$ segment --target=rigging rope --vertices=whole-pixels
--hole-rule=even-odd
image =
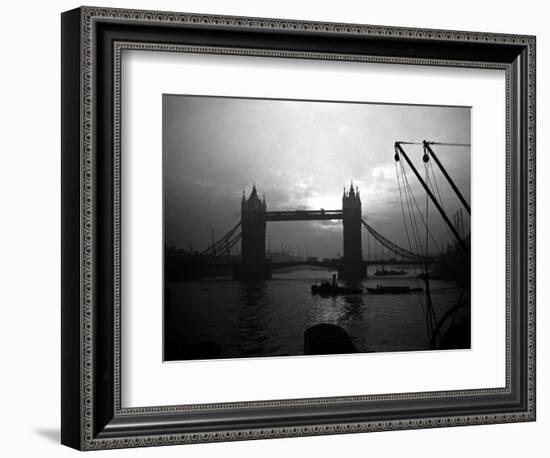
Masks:
[[[400,196],[400,200],[403,218],[405,229],[407,239],[409,250],[413,251],[412,250],[412,247],[409,234],[407,223],[404,206],[403,201],[403,197],[401,188],[401,184],[398,171],[397,162],[395,162],[396,178],[398,183],[398,187]]]
[[[444,203],[440,193],[438,184],[433,167],[431,160],[426,164],[425,162],[425,168],[429,163],[429,168],[433,177],[433,183],[435,183],[435,190],[431,180],[428,174],[429,187],[430,185],[433,195],[437,194],[437,197],[439,204],[444,211],[446,211]],[[455,239],[451,231],[447,225],[444,225],[450,240]]]
[[[441,211],[446,220],[444,207],[436,176],[431,163],[427,154],[426,149],[431,150],[427,145],[470,146],[469,144],[434,142],[430,142],[424,141],[424,163],[425,173],[424,186],[428,192],[426,193],[425,212],[425,219],[424,219],[410,185],[402,163],[401,164],[401,171],[407,206],[411,223],[411,230],[413,234],[415,243],[421,244],[419,234],[416,217],[411,208],[412,206],[411,199],[418,212],[420,219],[424,225],[426,230],[424,255],[426,259],[429,252],[429,238],[431,237],[441,256],[442,252],[439,248],[429,229],[429,195],[433,198],[435,206]],[[428,338],[431,347],[434,348],[437,337],[440,336],[440,330],[443,320],[438,321],[431,299],[429,278],[428,275],[428,267],[426,262],[424,276],[426,287],[426,308],[421,304],[422,308],[425,313]],[[397,178],[400,195],[405,226],[407,226],[403,202],[403,194],[400,187],[401,183],[396,167]],[[395,160],[399,162],[399,151],[403,151],[397,144],[397,143],[413,145],[420,143],[406,142],[397,142],[395,147]],[[452,181],[447,175],[444,169],[441,169],[450,182],[452,187],[459,196],[466,207],[468,207],[461,195],[456,189]],[[455,228],[446,226],[448,233]],[[412,165],[411,166],[422,183],[422,180]],[[409,248],[413,247],[409,239]],[[407,156],[405,156],[406,160],[410,162]]]
[[[429,285],[428,268],[426,264],[425,268],[426,296],[426,312],[428,339],[430,342],[432,337],[435,323],[437,323],[437,319],[433,305],[431,301],[431,297],[429,289]],[[429,207],[429,197],[427,193],[426,196],[425,209],[426,213],[426,232],[425,243],[426,255],[428,252],[428,247]],[[428,182],[429,174],[428,167],[425,167],[425,178]]]
[[[441,254],[441,250],[438,244],[433,235],[429,229],[424,218],[421,210],[415,198],[407,178],[405,170],[403,165],[400,160],[401,165],[402,173],[407,186],[408,191],[411,197],[411,199],[418,212],[420,219],[423,224],[424,228],[429,231],[429,235],[437,251]],[[422,245],[421,240],[419,233],[418,227],[416,227],[416,233],[418,247]],[[410,211],[412,214],[416,224],[416,217],[412,208],[411,207]],[[409,206],[412,207],[412,204]],[[417,250],[420,251],[420,248]]]
[[[427,141],[426,143],[430,145],[452,146],[465,147],[469,147],[472,145],[468,143],[463,143],[443,142],[439,142]],[[423,144],[425,143],[421,142],[397,141],[399,142],[396,142],[402,145],[425,145]]]
[[[422,243],[416,217],[412,204],[413,202],[418,212],[420,218],[425,227],[427,228],[426,224],[419,206],[413,193],[405,171],[404,166],[400,160],[402,170],[402,174],[404,181],[406,185],[406,195],[408,195],[408,199],[407,203],[409,208],[410,218],[414,223],[413,229],[414,227],[415,240],[416,248],[418,252],[422,251],[421,247]]]
[[[412,251],[421,252],[420,247],[418,241],[418,232],[416,222],[413,217],[413,214],[411,206],[411,202],[409,192],[410,190],[407,184],[402,163],[400,163],[401,173],[400,177],[402,182],[403,189],[405,194],[405,202],[407,210],[407,216],[409,220],[410,229],[412,236],[413,243],[409,243],[409,249]]]
[[[468,143],[461,143],[441,142],[427,142],[427,144],[431,145],[450,146],[466,147],[470,147],[472,145]]]

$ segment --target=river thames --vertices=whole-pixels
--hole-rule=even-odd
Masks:
[[[431,349],[426,324],[426,293],[390,294],[378,295],[369,293],[342,295],[328,297],[311,294],[310,288],[315,280],[330,280],[333,272],[326,270],[303,269],[290,272],[274,273],[272,280],[250,283],[240,282],[227,278],[174,282],[167,282],[167,304],[165,308],[165,348],[172,352],[165,352],[165,360],[281,356],[304,355],[304,331],[315,324],[327,323],[336,325],[346,330],[358,352],[418,351]],[[469,290],[464,291],[453,281],[430,280],[433,308],[438,319],[459,301],[469,297]],[[409,266],[405,276],[387,277],[372,276],[377,266],[369,266],[368,277],[360,283],[362,287],[376,287],[377,283],[386,286],[396,285],[425,288],[423,280],[417,278],[418,270]],[[445,327],[460,325],[462,332],[469,332],[470,320],[469,307],[464,307]],[[192,355],[174,349],[197,348],[216,348],[212,356]]]

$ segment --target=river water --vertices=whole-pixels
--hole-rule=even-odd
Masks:
[[[168,282],[166,286],[169,300],[165,309],[165,359],[204,359],[197,356],[183,356],[174,349],[198,345],[215,346],[217,353],[209,357],[224,358],[300,355],[304,353],[304,331],[313,325],[327,323],[338,325],[348,333],[358,351],[365,352],[429,350],[429,340],[427,335],[424,293],[374,295],[367,292],[361,295],[345,295],[326,297],[311,294],[310,287],[315,280],[331,280],[331,271],[307,269],[284,273],[274,273],[272,280],[254,283],[238,282],[228,278],[222,278],[194,281]],[[431,280],[432,303],[438,318],[461,299],[467,298],[468,292],[463,292],[454,282]],[[363,287],[403,285],[424,287],[423,281],[417,278],[418,270],[412,267],[407,269],[408,275],[396,277],[376,277],[372,275],[378,266],[369,266],[368,277],[362,283]],[[457,314],[456,319],[469,322],[469,308]]]

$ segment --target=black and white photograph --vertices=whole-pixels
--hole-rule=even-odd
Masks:
[[[6,43],[5,108],[4,226],[4,345],[3,410],[8,432],[3,456],[72,456],[81,451],[108,450],[114,456],[146,453],[233,457],[338,456],[357,449],[376,456],[477,456],[489,447],[497,457],[542,456],[549,423],[550,396],[538,396],[537,383],[550,375],[541,353],[549,349],[547,333],[541,332],[536,300],[550,298],[547,288],[536,287],[537,272],[549,273],[548,238],[535,236],[550,231],[545,195],[550,195],[550,180],[537,180],[536,172],[550,168],[550,154],[536,155],[537,139],[546,145],[548,113],[547,59],[536,50],[549,44],[550,34],[543,7],[531,0],[515,5],[467,0],[454,9],[433,0],[382,2],[301,2],[104,0],[96,7],[65,0],[62,5],[32,1],[21,22],[20,5],[7,6]]]
[[[414,351],[468,350],[471,346],[471,311],[470,286],[470,216],[476,202],[471,203],[471,107],[336,101],[246,98],[177,94],[162,94],[164,270],[164,361],[176,361]]]

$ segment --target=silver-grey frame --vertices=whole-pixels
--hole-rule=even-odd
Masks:
[[[63,240],[62,443],[80,449],[93,449],[388,430],[535,420],[535,37],[525,36],[251,18],[200,15],[83,7],[63,14]],[[488,389],[321,398],[129,408],[121,406],[120,216],[121,144],[121,57],[124,50],[138,50],[389,63],[502,69],[506,74],[506,387]],[[401,55],[392,47],[405,42],[419,46],[419,57]],[[277,50],[278,37],[305,43],[291,50],[287,40]],[[463,54],[477,46],[480,57],[472,61]],[[216,38],[218,31],[233,40],[233,31],[239,33],[232,44],[225,45],[226,37]],[[349,37],[359,40],[357,46],[343,44],[339,40]],[[362,39],[375,43],[363,53]],[[269,33],[265,46],[252,44],[262,38]],[[309,45],[310,37],[317,37],[320,42]]]

